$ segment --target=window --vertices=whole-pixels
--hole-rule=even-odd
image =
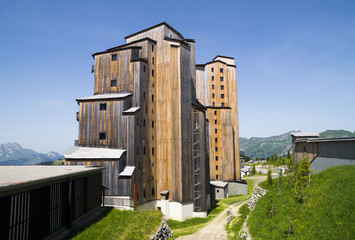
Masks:
[[[217,190],[216,190],[218,194],[219,192],[218,188]]]
[[[218,165],[216,165],[216,170],[218,170]]]
[[[212,85],[212,89],[214,89],[214,85]]]
[[[143,97],[145,100],[145,92],[143,92]]]
[[[152,52],[154,52],[154,45],[152,45]]]
[[[113,54],[112,56],[111,54],[111,61],[117,61],[117,54]]]
[[[218,179],[218,175],[216,175],[216,179]]]
[[[154,128],[154,121],[152,121],[152,128]]]
[[[220,73],[223,73],[223,68],[220,68]]]
[[[100,132],[99,135],[99,139],[101,140],[105,140],[106,138],[106,132]]]
[[[218,161],[218,156],[217,157],[216,155],[215,160]]]
[[[221,98],[224,98],[224,94],[221,94]]]
[[[145,190],[143,190],[143,196],[145,199],[146,195]]]
[[[217,133],[217,129],[215,129],[215,133]]]
[[[215,120],[215,124],[217,124],[217,120]]]
[[[223,81],[224,80],[223,77],[220,77],[220,81]]]
[[[215,142],[217,143],[218,142],[218,138],[215,138]]]
[[[143,151],[143,155],[147,154],[146,153],[146,150],[144,146]]]
[[[211,79],[212,79],[213,82],[214,80],[214,76],[213,75]]]
[[[156,149],[152,148],[152,154],[154,157],[155,150]]]
[[[306,152],[306,145],[303,146],[303,151]]]
[[[218,151],[218,147],[215,147],[215,151],[217,152]]]
[[[106,103],[101,103],[100,106],[100,110],[106,110],[107,106]]]
[[[216,97],[215,96],[214,92],[213,94],[212,92],[212,98]]]
[[[113,87],[117,86],[117,80],[111,80],[111,87]]]
[[[224,85],[221,85],[221,90],[224,90]]]
[[[152,63],[154,66],[154,56],[152,59]]]
[[[214,115],[217,115],[217,111],[214,111]]]
[[[224,101],[223,103],[222,101],[221,106],[224,107],[225,105]]]
[[[154,95],[152,95],[152,102],[154,102]]]
[[[214,72],[214,68],[212,66],[211,71],[212,72]]]
[[[145,112],[146,114],[148,109],[146,105]]]
[[[145,118],[143,121],[143,127],[145,127]]]
[[[144,65],[143,71],[146,72],[146,66]]]
[[[215,106],[215,102],[214,103],[213,101],[212,106]]]
[[[156,195],[155,194],[155,191],[153,187],[152,189],[152,196]]]
[[[154,78],[154,70],[152,70],[152,75]]]

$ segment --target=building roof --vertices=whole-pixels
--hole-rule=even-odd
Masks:
[[[164,25],[171,29],[172,30],[180,37],[183,39],[184,39],[184,38],[181,33],[180,33],[172,27],[165,22],[161,22],[163,23],[160,23],[156,25],[150,27],[137,32],[132,34],[125,37],[124,38],[126,39],[142,33],[150,30],[161,26]]]
[[[249,172],[250,171],[250,167],[243,167],[245,168],[241,168],[240,171],[245,172]]]
[[[125,176],[130,177],[132,176],[135,169],[135,167],[133,166],[126,166],[124,170],[118,175],[121,176]]]
[[[338,142],[351,141],[355,141],[355,137],[348,137],[344,138],[324,138],[302,139],[295,141],[296,143],[299,142]]]
[[[123,149],[119,149],[99,148],[83,147],[79,147],[75,146],[70,149],[67,150],[64,154],[65,159],[74,159],[72,160],[87,159],[91,160],[94,159],[119,159],[123,156],[122,155],[127,151]]]
[[[218,181],[210,181],[210,184],[216,187],[221,187],[224,188],[227,184],[228,186],[228,182]]]
[[[123,92],[121,93],[115,93],[103,94],[99,94],[91,96],[79,98],[78,98],[75,100],[79,102],[82,101],[97,101],[108,100],[112,100],[123,99],[132,96],[132,93]]]
[[[234,57],[230,57],[221,55],[217,55],[213,60],[213,61],[219,57],[224,58],[230,59],[234,59]]]
[[[127,110],[123,111],[123,115],[133,115],[138,112],[139,112],[140,108],[141,107],[132,107]]]
[[[319,134],[312,132],[293,132],[292,131],[291,136],[298,137],[319,137]]]
[[[81,175],[85,175],[91,172],[102,171],[103,168],[82,166],[0,166],[0,196],[5,194],[12,190],[24,187],[29,187],[33,185],[42,184],[48,184],[48,182],[58,180],[63,178],[77,176]]]

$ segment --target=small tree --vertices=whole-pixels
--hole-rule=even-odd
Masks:
[[[267,173],[267,183],[268,185],[272,185],[273,181],[272,176],[270,168]]]
[[[288,149],[287,154],[287,158],[288,160],[291,159],[290,149],[289,151]]]
[[[309,161],[308,163],[308,158],[304,153],[304,155],[299,164],[296,172],[295,191],[296,197],[300,203],[304,201],[304,191],[307,186],[309,186],[310,182],[310,175],[311,171]]]
[[[255,163],[254,165],[253,163],[251,171],[251,175],[255,175],[256,173]]]

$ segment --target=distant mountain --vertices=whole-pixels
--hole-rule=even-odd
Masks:
[[[36,151],[30,149],[26,149],[21,146],[17,143],[8,143],[6,144],[1,144],[0,147],[0,165],[33,165],[44,162],[51,161],[55,161],[55,160],[63,158],[63,155],[60,154],[56,152],[50,152],[46,154],[36,152]]]
[[[276,153],[282,156],[286,155],[288,150],[292,151],[291,150],[291,146],[292,142],[290,133],[296,131],[291,131],[280,135],[263,138],[259,138],[253,137],[249,139],[247,138],[239,138],[240,150],[243,154],[252,158],[258,157],[259,158],[266,158]],[[353,133],[349,131],[343,130],[328,130],[319,134],[321,138],[334,138],[351,137],[355,137],[355,132]]]

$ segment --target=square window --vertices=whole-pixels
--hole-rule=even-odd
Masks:
[[[215,129],[215,133],[217,133],[217,129]]]
[[[212,85],[212,89],[214,89],[214,85]]]
[[[217,157],[216,155],[215,160],[218,161],[218,156]]]
[[[218,170],[218,165],[216,165],[216,170]]]
[[[214,103],[213,101],[212,106],[215,106],[215,102]]]
[[[211,71],[212,72],[214,72],[214,68],[212,66]]]
[[[113,54],[112,56],[111,54],[111,61],[117,61],[117,54]]]
[[[224,98],[224,94],[221,94],[221,98]]]
[[[220,176],[216,175],[216,179],[218,179],[218,177]]]
[[[218,194],[219,192],[218,188],[217,190],[216,190]]]
[[[211,77],[212,81],[214,81],[214,76]]]
[[[217,111],[214,111],[214,115],[217,115]]]
[[[117,86],[117,80],[111,80],[111,87],[113,87]]]
[[[217,120],[215,120],[215,124],[217,124]]]
[[[221,90],[224,90],[224,85],[221,85]]]
[[[218,138],[215,138],[215,142],[217,143],[218,142]]]
[[[223,68],[220,68],[220,73],[223,73]]]
[[[224,101],[223,103],[222,101],[221,106],[224,107],[225,105]]]
[[[101,140],[105,140],[106,138],[106,132],[100,132],[99,135],[99,139]]]
[[[215,96],[214,92],[213,94],[212,92],[212,98],[216,97]]]
[[[218,147],[215,147],[215,151],[217,152],[218,151]]]
[[[107,106],[106,103],[101,103],[100,106],[100,110],[106,110]]]
[[[223,81],[225,79],[222,77],[220,77],[220,81]]]

